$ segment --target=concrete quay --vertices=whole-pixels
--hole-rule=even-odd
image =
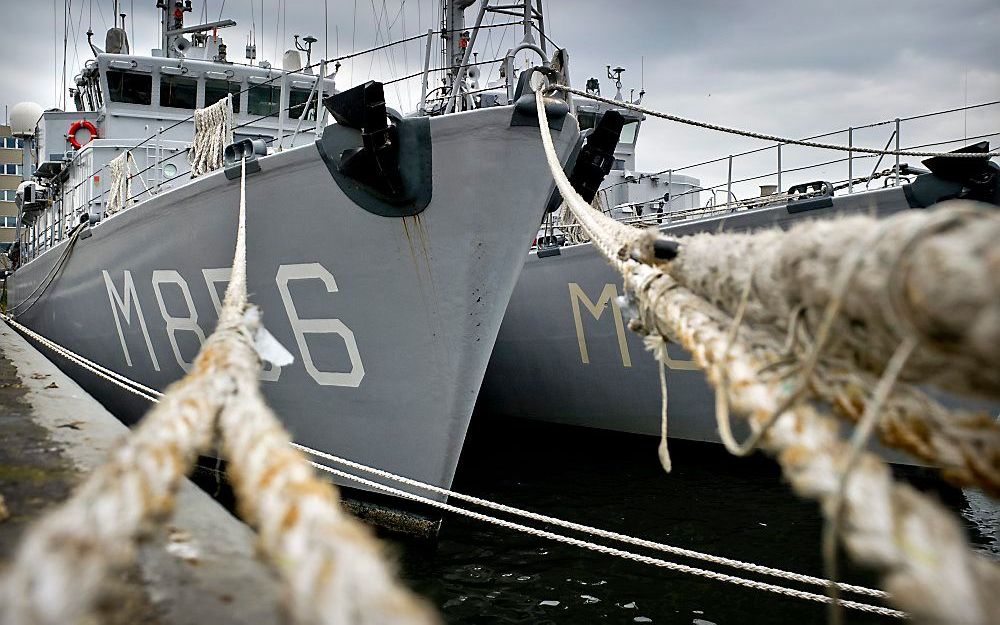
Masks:
[[[152,623],[166,625],[251,623],[265,625],[281,623],[280,588],[270,569],[255,557],[254,532],[187,479],[180,489],[173,517],[142,545],[136,566],[107,585],[95,617],[97,622],[109,624]],[[31,524],[70,495],[73,490],[128,433],[128,429],[13,329],[0,320],[0,576],[11,563],[20,540]]]

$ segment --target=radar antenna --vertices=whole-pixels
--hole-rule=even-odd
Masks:
[[[616,88],[616,94],[614,100],[623,101],[622,91],[621,93],[622,85],[621,76],[625,69],[619,66],[612,69],[610,65],[607,65],[607,77],[615,82]]]
[[[295,48],[298,50],[306,53],[306,67],[311,66],[311,51],[313,44],[319,40],[311,35],[307,35],[301,40],[306,44],[304,48],[299,42],[299,34],[293,35]]]

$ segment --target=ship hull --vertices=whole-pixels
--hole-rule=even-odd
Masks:
[[[590,244],[563,247],[560,254],[541,258],[532,250],[515,289],[488,368],[479,403],[482,412],[496,418],[523,418],[640,434],[659,435],[661,403],[657,363],[644,347],[641,336],[626,329],[629,320],[616,299],[622,292],[622,279]],[[776,226],[785,228],[804,219],[856,213],[886,215],[912,208],[902,188],[889,189],[831,199],[827,207],[800,212],[793,206],[779,205],[661,227],[665,235],[679,235],[726,230],[750,230]],[[669,398],[669,432],[671,438],[720,443],[714,416],[714,395],[705,377],[682,348],[671,343],[666,375]],[[897,453],[883,451],[893,462],[912,463]]]
[[[510,106],[430,119],[433,194],[425,210],[411,217],[386,217],[361,209],[335,181],[315,143],[260,158],[261,171],[246,177],[249,300],[262,308],[264,325],[296,359],[280,369],[267,364],[262,372],[262,392],[298,443],[444,487],[451,484],[477,394],[507,304],[552,184],[535,126],[512,127]],[[9,280],[8,300],[21,323],[99,364],[160,390],[181,377],[214,326],[232,261],[239,201],[239,182],[218,171],[151,198],[90,228],[91,236],[78,240],[55,279],[33,303],[31,296],[67,248],[64,242],[17,270]],[[125,422],[134,423],[150,406],[143,400],[56,357],[55,362]],[[576,123],[569,117],[556,135],[558,152],[567,159],[579,138]]]

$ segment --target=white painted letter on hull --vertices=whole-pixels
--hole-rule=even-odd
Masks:
[[[221,312],[222,304],[220,296],[215,286],[217,284],[227,284],[230,279],[231,273],[231,268],[210,268],[202,269],[202,273],[212,302],[216,313],[217,319]],[[276,381],[280,378],[281,372],[281,367],[270,362],[262,359],[262,366],[260,374],[260,379],[264,381]]]
[[[207,338],[198,324],[198,315],[187,283],[181,275],[175,270],[154,270],[152,274],[152,285],[161,315],[166,325],[166,331],[177,364],[186,372],[191,370],[193,363],[185,360],[181,354],[175,334],[179,331],[188,331],[192,333],[198,338],[199,350]],[[162,287],[164,283],[173,283],[179,287],[184,298],[188,313],[187,317],[173,317],[167,310],[162,293]]]
[[[617,291],[614,284],[606,284],[596,303],[591,302],[578,283],[568,283],[569,292],[574,319],[581,359],[584,364],[589,364],[590,360],[583,327],[580,306],[581,302],[595,319],[599,321],[606,307],[610,304],[614,321],[623,366],[627,368],[631,367],[631,361],[625,334],[625,330],[621,311],[617,302]]]
[[[110,276],[107,270],[102,270],[111,308],[127,366],[132,367],[132,362],[125,339],[119,314],[123,314],[126,325],[131,325],[132,304],[134,303],[139,323],[151,361],[155,370],[160,372],[160,367],[153,349],[146,323],[141,308],[130,271],[124,269],[123,297],[119,296]]]
[[[300,319],[289,290],[289,282],[296,280],[316,279],[322,281],[328,293],[334,293],[339,290],[332,274],[318,262],[298,264],[280,265],[276,277],[276,282],[307,373],[320,385],[358,387],[363,379],[365,372],[354,333],[339,319]],[[344,372],[320,371],[314,363],[305,336],[309,334],[338,334],[344,342],[352,365],[350,371]]]

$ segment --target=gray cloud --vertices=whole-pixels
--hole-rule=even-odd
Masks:
[[[573,78],[579,86],[589,75],[603,77],[606,64],[626,66],[626,89],[645,85],[649,107],[721,124],[792,136],[798,136],[971,103],[1000,99],[1000,37],[996,37],[1000,6],[995,0],[918,0],[886,5],[857,0],[679,1],[544,0],[550,35],[571,53]],[[437,27],[437,0],[288,0],[280,13],[278,0],[265,0],[263,17],[260,0],[243,0],[227,0],[225,14],[240,24],[224,32],[233,59],[242,59],[246,37],[255,22],[260,55],[273,61],[291,42],[292,34],[315,34],[331,56]],[[20,23],[38,25],[42,34],[0,38],[0,58],[5,59],[4,95],[7,105],[28,98],[50,107],[54,101],[53,81],[62,62],[62,10],[54,28],[51,4],[0,0],[3,7],[16,13]],[[661,169],[761,146],[760,142],[688,128],[657,120],[646,121],[639,144],[639,169]],[[421,69],[424,42],[416,43],[345,62],[337,81],[342,88],[369,78],[389,78]],[[1000,130],[1000,105],[974,112],[904,125],[903,144],[924,142],[927,137],[959,137]],[[100,43],[111,13],[111,0],[74,0],[70,27],[77,35],[68,52],[70,63],[89,57],[83,34],[91,24]],[[155,46],[156,18],[153,0],[126,0],[135,51]],[[410,110],[420,90],[417,79],[387,89],[393,105]],[[512,46],[515,29],[495,29],[482,36],[491,53]],[[770,155],[737,161],[737,175],[766,171],[774,157]],[[883,145],[891,130],[884,127],[858,133],[858,143]],[[785,161],[820,160],[834,155],[800,154],[789,148]],[[705,180],[724,178],[724,170],[707,167],[693,173]],[[208,1],[209,20],[217,19],[222,1]],[[843,176],[843,170],[816,170],[815,175]],[[197,20],[204,3],[197,0],[189,23]],[[603,80],[604,94],[613,91],[609,81]],[[330,17],[324,30],[324,5]],[[283,46],[274,46],[284,32]],[[846,143],[845,136],[830,139]]]

